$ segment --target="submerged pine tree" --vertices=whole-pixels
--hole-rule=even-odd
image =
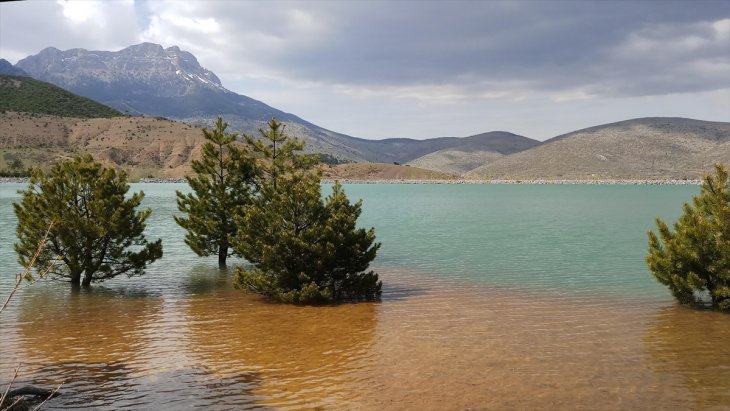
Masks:
[[[730,311],[730,184],[726,167],[717,164],[715,175],[705,176],[700,195],[693,198],[693,204],[684,204],[684,213],[674,225],[673,230],[662,220],[657,219],[658,235],[649,231],[649,253],[646,258],[650,271],[659,282],[669,287],[672,293],[681,304],[702,305],[707,298],[715,309]]]
[[[34,170],[27,189],[22,192],[22,201],[13,205],[18,219],[17,234],[19,242],[14,245],[21,265],[28,266],[47,232],[47,238],[35,261],[36,265],[42,267],[49,266],[51,274],[69,278],[72,284],[90,285],[92,281],[101,281],[122,274],[130,276],[141,275],[146,265],[162,256],[161,239],[149,244],[144,235],[145,221],[151,213],[150,209],[136,211],[145,195],[141,192],[125,197],[129,189],[125,173],[103,167],[87,154],[55,164],[47,175],[38,169]],[[51,264],[58,260],[63,264]]]
[[[249,269],[238,268],[234,281],[239,288],[263,294],[282,301],[308,303],[347,300],[372,300],[380,297],[381,285],[377,274],[367,270],[370,263],[375,257],[380,244],[375,243],[374,230],[357,229],[356,223],[361,211],[361,203],[351,204],[339,184],[335,184],[333,192],[326,200],[322,200],[319,170],[313,169],[315,158],[299,154],[303,143],[285,136],[282,125],[272,118],[266,130],[260,130],[261,139],[247,138],[260,163],[258,178],[260,191],[253,203],[245,208],[243,216],[238,219],[239,230],[235,243],[236,250],[253,264]]]
[[[218,255],[219,267],[225,267],[228,256],[236,252],[231,248],[232,240],[238,229],[234,216],[242,214],[245,206],[250,202],[254,181],[254,160],[243,145],[236,142],[236,135],[224,133],[228,125],[218,116],[215,128],[211,130],[202,130],[206,141],[203,147],[202,158],[191,163],[195,175],[187,178],[193,192],[186,194],[176,191],[178,208],[185,216],[175,216],[175,221],[186,230],[185,243],[199,256]]]

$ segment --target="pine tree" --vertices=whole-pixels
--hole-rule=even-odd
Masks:
[[[301,142],[287,138],[280,123],[271,119],[268,131],[260,130],[261,140],[247,139],[258,155],[261,166],[259,175],[260,191],[256,199],[246,210],[238,222],[240,228],[235,244],[236,249],[253,265],[250,269],[237,269],[235,283],[239,288],[263,294],[282,301],[308,303],[347,300],[370,300],[379,298],[381,287],[377,274],[365,271],[375,257],[380,244],[375,243],[374,230],[356,229],[356,222],[361,210],[361,203],[351,204],[339,184],[334,185],[333,193],[325,200],[321,199],[320,170],[312,169],[315,159],[298,153],[302,148]]]
[[[684,204],[684,212],[671,230],[665,222],[657,218],[658,236],[653,231],[649,232],[649,253],[646,258],[650,271],[659,282],[668,286],[679,302],[684,304],[701,305],[708,297],[715,309],[730,311],[730,184],[726,167],[717,164],[715,175],[706,176],[702,185],[700,195],[693,198],[693,204]]]
[[[50,273],[70,279],[71,283],[89,286],[92,281],[101,281],[122,274],[130,276],[141,275],[146,265],[162,256],[161,239],[149,244],[143,233],[150,210],[136,211],[144,196],[141,191],[125,199],[129,186],[124,172],[117,173],[114,169],[103,167],[86,154],[53,166],[48,175],[37,169],[33,171],[28,188],[22,192],[21,202],[13,205],[18,220],[17,235],[19,242],[14,245],[21,265],[27,266],[35,253],[38,245],[49,227],[47,242],[35,261],[36,266],[45,267],[57,260],[63,262],[52,266]]]
[[[267,184],[271,185],[273,190],[277,190],[278,179],[291,173],[302,172],[312,169],[318,162],[317,156],[300,154],[304,146],[303,141],[288,136],[285,132],[285,125],[273,118],[267,122],[267,129],[259,128],[259,139],[244,135],[249,147],[258,160],[257,181],[261,187]]]
[[[342,187],[339,183],[335,183],[330,196],[325,201],[325,217],[321,237],[318,242],[320,249],[319,253],[324,259],[323,264],[316,269],[323,274],[322,283],[326,285],[329,290],[329,296],[334,300],[355,300],[362,299],[371,300],[380,297],[382,283],[378,280],[378,275],[371,271],[366,272],[370,264],[374,259],[381,244],[375,242],[375,233],[373,228],[367,230],[355,227],[357,220],[361,213],[362,200],[351,204]]]
[[[238,230],[234,217],[242,213],[245,205],[249,203],[253,186],[254,162],[243,146],[236,143],[236,135],[224,133],[228,125],[218,116],[215,129],[202,131],[207,142],[203,145],[202,158],[192,162],[192,168],[196,175],[187,177],[192,193],[185,194],[176,191],[178,208],[186,216],[176,216],[174,221],[187,230],[185,243],[199,256],[218,255],[219,267],[225,267],[228,256],[234,253],[230,243]]]

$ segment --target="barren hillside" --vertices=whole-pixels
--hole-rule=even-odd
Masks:
[[[399,180],[447,180],[456,179],[455,176],[440,172],[422,169],[415,167],[397,165],[380,163],[350,163],[333,166],[323,166],[323,178],[330,180],[349,180],[372,181]]]
[[[595,178],[608,179],[691,179],[698,178],[710,171],[715,162],[730,163],[730,123],[712,122],[678,118],[643,118],[589,128],[557,137],[531,149],[498,159],[467,173],[467,177],[493,179],[591,179]]]

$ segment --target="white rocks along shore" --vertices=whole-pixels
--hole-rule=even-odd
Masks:
[[[456,179],[451,180],[439,179],[408,180],[404,179],[380,180],[340,179],[339,182],[343,184],[508,184],[547,185],[551,184],[560,185],[675,185],[700,185],[702,180],[658,179],[602,179],[580,180],[546,179],[507,180],[507,179],[496,180]],[[172,179],[164,178],[144,178],[137,181],[140,183],[187,183],[186,178],[176,178]],[[29,178],[0,177],[0,184],[7,183],[27,183]],[[332,179],[323,179],[322,182],[327,184],[336,182]]]

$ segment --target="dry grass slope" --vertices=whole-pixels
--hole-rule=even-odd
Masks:
[[[415,167],[397,165],[380,163],[349,163],[332,166],[323,166],[323,178],[329,180],[336,180],[343,181],[347,180],[370,181],[401,180],[451,180],[457,178],[452,175],[435,171],[422,169]]]

